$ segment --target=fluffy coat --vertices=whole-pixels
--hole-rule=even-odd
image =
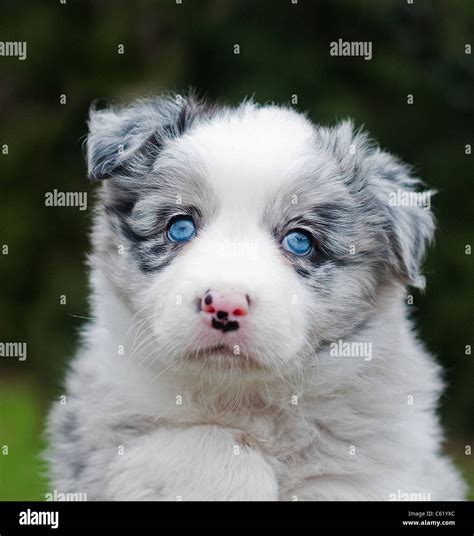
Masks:
[[[67,375],[66,399],[54,405],[49,422],[50,447],[48,453],[53,487],[59,491],[87,493],[88,500],[389,500],[407,494],[433,500],[462,500],[465,488],[451,462],[440,453],[442,434],[435,411],[442,386],[440,368],[414,336],[406,302],[406,285],[424,286],[419,265],[434,228],[432,213],[421,206],[397,206],[389,202],[392,192],[414,192],[420,185],[406,165],[382,150],[346,121],[331,129],[314,124],[291,108],[245,102],[236,108],[211,106],[192,97],[166,96],[119,108],[91,109],[87,150],[89,176],[101,185],[92,234],[93,249],[90,258],[93,319],[85,329],[82,346]],[[240,289],[252,298],[250,312],[240,329],[226,334],[203,325],[196,304],[208,288]],[[196,223],[197,237],[185,244],[170,243],[165,229],[175,214],[186,214]],[[313,237],[313,251],[307,256],[296,256],[282,248],[282,237],[294,228],[303,229]],[[357,354],[361,347],[370,349],[370,353]],[[346,356],[337,349],[351,348]]]

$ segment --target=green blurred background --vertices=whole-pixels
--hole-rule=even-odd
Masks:
[[[338,1],[284,0],[211,0],[113,1],[57,1],[43,2],[1,2],[0,41],[28,41],[27,59],[0,57],[0,282],[0,341],[27,341],[27,361],[0,358],[0,447],[9,446],[0,452],[0,499],[43,499],[47,486],[39,456],[45,412],[54,397],[59,395],[66,364],[75,351],[78,333],[88,314],[85,261],[91,212],[43,205],[46,191],[93,191],[86,178],[82,149],[89,103],[98,97],[117,102],[172,89],[180,91],[192,87],[210,97],[233,103],[253,94],[258,102],[287,102],[297,94],[297,108],[308,111],[314,121],[331,124],[348,115],[371,131],[380,144],[415,165],[417,173],[440,192],[433,200],[439,226],[435,248],[431,248],[425,267],[428,283],[426,294],[414,294],[413,315],[424,342],[444,365],[449,386],[439,407],[447,434],[446,448],[474,486],[474,458],[465,447],[474,444],[474,357],[465,353],[471,341],[473,280],[470,256],[464,250],[469,243],[473,210],[473,156],[466,154],[466,145],[473,143],[473,56],[465,53],[465,45],[473,42],[474,1],[395,0]],[[340,38],[349,41],[373,41],[373,59],[329,56],[329,43]],[[234,54],[234,44],[240,44],[240,55]],[[407,95],[414,95],[414,104],[407,104]],[[67,304],[60,304],[60,295],[66,295]],[[8,245],[8,254],[2,254],[2,245]],[[1,151],[6,143],[8,155]]]

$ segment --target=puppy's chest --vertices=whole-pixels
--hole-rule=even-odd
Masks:
[[[253,414],[236,418],[232,424],[236,429],[241,430],[241,435],[236,437],[241,440],[242,444],[259,450],[263,453],[274,458],[283,465],[297,463],[304,460],[308,451],[312,449],[318,434],[315,424],[303,416],[287,412],[276,412]]]

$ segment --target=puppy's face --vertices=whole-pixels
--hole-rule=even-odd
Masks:
[[[418,262],[432,230],[431,214],[419,206],[397,206],[390,202],[394,192],[411,190],[415,184],[402,164],[389,155],[371,147],[364,134],[354,134],[349,122],[332,129],[317,127],[291,109],[245,104],[236,109],[214,109],[192,100],[157,99],[123,109],[92,112],[88,142],[89,173],[93,179],[104,179],[102,211],[95,229],[95,260],[134,315],[134,325],[141,325],[142,354],[171,368],[191,367],[198,369],[258,371],[282,376],[306,366],[321,346],[357,331],[375,309],[381,288],[402,283],[420,284]]]

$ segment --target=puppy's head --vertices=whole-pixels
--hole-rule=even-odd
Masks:
[[[371,144],[364,133],[355,132],[348,121],[331,129],[319,127],[289,108],[244,103],[236,108],[212,107],[194,99],[165,97],[118,109],[91,110],[87,148],[90,178],[103,182],[101,205],[94,235],[95,262],[132,314],[134,323],[145,327],[139,341],[148,357],[170,367],[262,370],[281,375],[306,365],[321,344],[346,336],[358,328],[374,312],[382,288],[407,284],[422,286],[419,263],[434,226],[428,207],[413,201],[416,184],[405,165]]]

